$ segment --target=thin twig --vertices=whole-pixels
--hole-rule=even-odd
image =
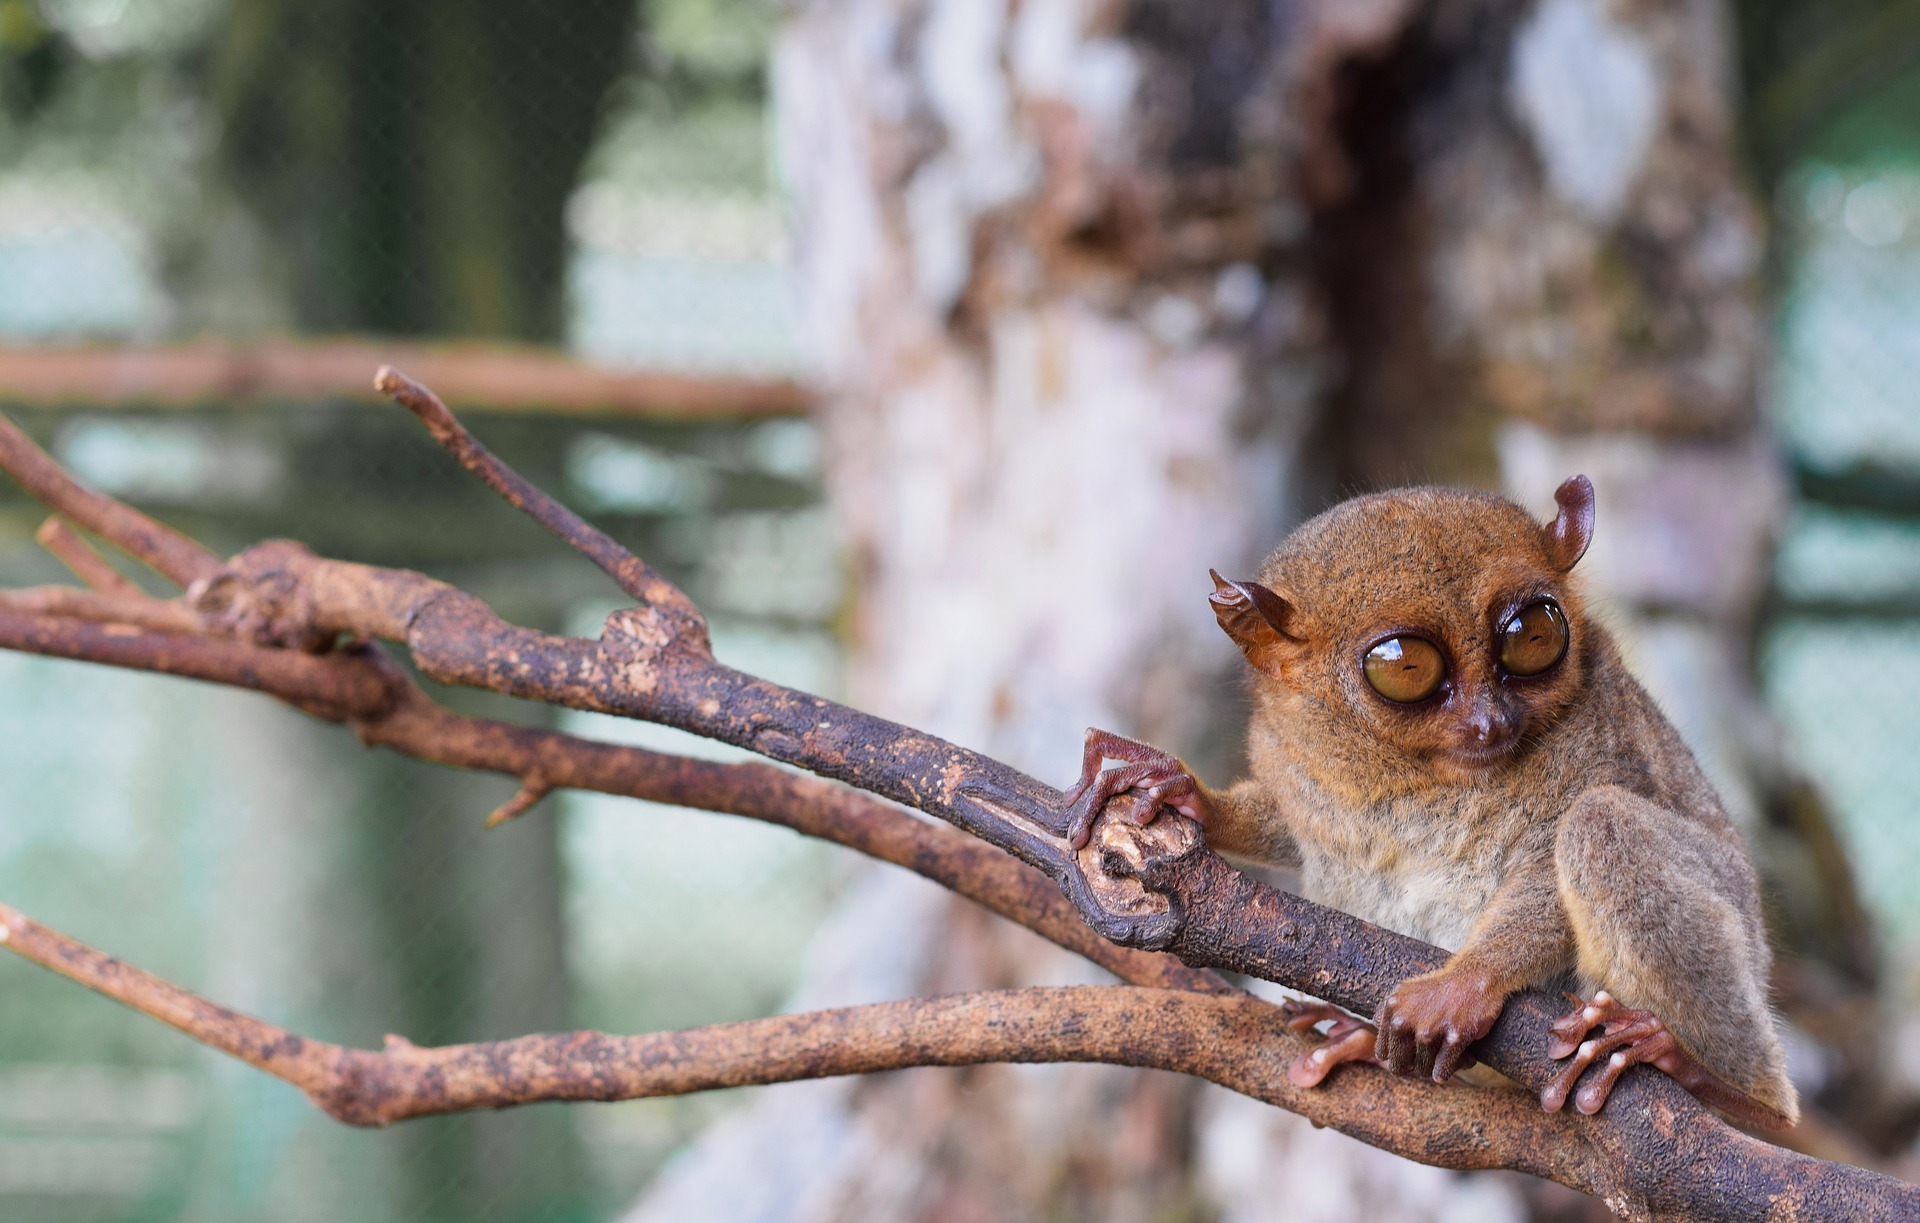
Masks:
[[[485,484],[606,572],[622,589],[645,606],[676,610],[697,626],[704,640],[705,622],[691,600],[638,557],[499,460],[464,428],[434,392],[387,365],[377,372],[374,385],[419,418],[436,441]]]
[[[109,542],[169,579],[183,590],[220,568],[220,557],[195,541],[79,484],[9,419],[0,414],[0,465],[17,479],[26,491],[58,514]]]
[[[63,563],[91,589],[107,594],[135,597],[145,594],[138,586],[115,569],[57,514],[47,518],[36,532],[35,540]]]
[[[0,608],[101,623],[133,626],[174,633],[200,634],[206,631],[198,614],[181,603],[148,597],[130,584],[131,594],[57,586],[0,591]]]
[[[393,695],[379,675],[334,666],[331,659],[291,650],[247,649],[223,638],[160,631],[15,610],[0,605],[0,648],[119,666],[229,684],[260,691],[301,693],[301,707],[339,721],[354,709],[378,710]]]
[[[527,813],[551,793],[554,787],[542,781],[530,778],[525,780],[512,796],[489,814],[485,821],[486,828],[495,828]]]

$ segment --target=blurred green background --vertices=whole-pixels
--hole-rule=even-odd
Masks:
[[[781,211],[769,180],[762,68],[775,14],[757,3],[287,2],[279,0],[0,3],[0,343],[344,333],[539,342],[610,365],[762,379],[796,373],[798,349],[783,276]],[[0,893],[52,925],[238,1006],[324,1039],[372,1045],[388,1030],[438,1044],[573,1027],[642,1031],[769,1014],[785,995],[845,868],[827,849],[755,823],[570,794],[491,834],[479,822],[514,785],[363,750],[349,733],[241,693],[0,653]],[[0,979],[0,1220],[597,1219],[613,1215],[687,1135],[738,1096],[471,1116],[369,1134],[327,1122],[295,1093],[44,973],[9,963]],[[227,549],[283,535],[341,557],[421,569],[475,590],[513,621],[592,635],[620,592],[449,462],[402,411],[358,398],[143,410],[9,405],[9,412],[83,478]],[[819,437],[804,417],[713,423],[459,407],[491,447],[685,585],[712,615],[716,644],[737,664],[820,693],[836,690],[842,575],[821,501]],[[722,750],[657,728],[450,693],[456,707],[712,756]],[[0,492],[0,582],[65,581],[31,539],[41,514],[10,487]]]
[[[768,166],[766,60],[778,12],[753,0],[481,0],[456,6],[420,0],[0,0],[0,343],[366,334],[549,343],[606,366],[673,370],[715,380],[804,374],[786,279],[780,198]],[[841,857],[776,829],[621,800],[567,794],[492,834],[479,821],[513,785],[364,751],[348,733],[243,694],[0,652],[0,896],[44,922],[223,1001],[319,1038],[368,1046],[390,1029],[429,1044],[580,1026],[635,1031],[767,1014],[780,1004],[847,868]],[[1920,681],[1920,19],[1915,4],[1739,5],[1751,168],[1774,219],[1777,350],[1770,402],[1796,485],[1759,665],[1769,699],[1836,808],[1865,897],[1911,992],[1920,932],[1920,827],[1908,774]],[[335,1126],[288,1088],[33,968],[0,962],[0,1220],[597,1219],[612,1217],[692,1131],[738,1101],[735,1095],[430,1120],[375,1134]],[[340,558],[419,568],[475,591],[516,622],[589,634],[615,602],[607,582],[454,468],[398,410],[350,397],[186,408],[8,405],[8,410],[81,477],[227,549],[284,534]],[[804,416],[707,420],[455,407],[493,448],[660,566],[712,613],[718,648],[735,665],[831,696],[846,578],[822,501],[821,440]],[[10,488],[0,489],[0,583],[62,580],[31,539],[41,515]],[[677,739],[661,729],[566,714],[566,729],[653,745]],[[510,703],[458,693],[458,708],[498,714]]]

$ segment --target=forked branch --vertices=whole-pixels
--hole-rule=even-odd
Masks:
[[[114,624],[16,610],[0,593],[0,648],[186,677],[264,692],[317,717],[351,726],[363,742],[424,760],[512,776],[550,789],[579,789],[725,813],[777,824],[913,871],[1092,960],[1128,983],[1219,992],[1231,989],[1215,974],[1191,968],[1171,956],[1117,946],[1097,936],[1044,876],[972,839],[848,788],[768,764],[713,762],[456,714],[433,701],[378,649],[366,646],[320,655],[268,648],[201,633],[188,637],[171,631],[130,631],[145,618],[191,612],[173,601],[147,600],[140,614]]]
[[[375,387],[415,414],[438,443],[495,492],[591,560],[643,606],[661,606],[674,610],[682,620],[679,631],[705,645],[705,620],[690,600],[638,557],[507,466],[467,431],[435,393],[389,366],[382,366],[375,376]]]
[[[1272,889],[1237,872],[1208,850],[1192,823],[1167,814],[1145,828],[1119,816],[1142,799],[1129,793],[1111,802],[1085,849],[1071,849],[1059,792],[994,760],[891,722],[732,670],[713,660],[692,604],[624,550],[538,494],[475,443],[438,401],[396,376],[388,385],[425,405],[437,438],[478,473],[632,588],[642,607],[614,614],[597,640],[556,637],[505,623],[476,598],[420,574],[333,562],[288,542],[262,544],[210,569],[118,505],[80,489],[36,449],[0,440],[0,461],[55,510],[149,562],[191,572],[189,601],[210,636],[151,632],[60,615],[0,609],[0,639],[42,651],[246,684],[355,725],[370,738],[405,724],[410,697],[380,674],[376,654],[336,648],[340,641],[388,640],[404,646],[426,676],[560,705],[656,721],[749,749],[934,814],[1045,873],[1096,932],[1125,947],[1175,953],[1190,966],[1247,972],[1370,1014],[1394,984],[1445,959],[1439,950]],[[1920,1213],[1920,1191],[1876,1174],[1797,1156],[1732,1131],[1658,1071],[1630,1070],[1600,1117],[1541,1121],[1522,1095],[1420,1086],[1416,1114],[1376,1113],[1408,1086],[1375,1074],[1341,1074],[1328,1095],[1283,1092],[1284,1064],[1249,1024],[1221,1047],[1239,1069],[1218,1079],[1382,1145],[1456,1167],[1517,1166],[1602,1195],[1617,1210],[1634,1217],[1905,1218]],[[1536,1091],[1548,1075],[1546,1027],[1558,1008],[1540,995],[1518,995],[1475,1055]],[[1263,1003],[1227,997],[1186,999],[1167,1011],[1129,1011],[1155,1025],[1152,1037],[1190,1045],[1208,1028],[1196,1005],[1273,1018]],[[1467,1147],[1420,1148],[1423,1128],[1469,1117]],[[550,758],[507,769],[536,787],[569,784]],[[1065,1038],[1017,1026],[1025,1053],[996,1050],[994,1060],[1016,1060]],[[1518,1153],[1539,1134],[1551,1134],[1552,1155]],[[492,761],[520,730],[495,725]],[[1091,1043],[1064,1057],[1112,1060]],[[1216,1077],[1193,1060],[1167,1067]],[[1377,1133],[1372,1116],[1393,1116],[1390,1134]],[[940,1050],[924,1048],[918,1064],[940,1062]],[[936,1027],[941,1042],[966,1038]]]

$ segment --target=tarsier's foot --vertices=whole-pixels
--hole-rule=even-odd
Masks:
[[[1108,800],[1130,789],[1142,789],[1152,801],[1139,822],[1150,823],[1163,805],[1204,824],[1208,806],[1197,779],[1177,757],[1143,743],[1095,728],[1089,728],[1084,744],[1082,772],[1076,784],[1064,794],[1071,817],[1067,834],[1071,846],[1076,850],[1088,844],[1095,819]],[[1106,759],[1123,761],[1122,767],[1102,771]]]
[[[1303,1031],[1329,1019],[1332,1023],[1324,1034],[1326,1044],[1296,1058],[1289,1067],[1289,1078],[1295,1085],[1305,1088],[1317,1087],[1337,1065],[1350,1062],[1378,1064],[1375,1054],[1376,1032],[1373,1024],[1326,1003],[1289,1000],[1280,1007],[1287,1018],[1288,1030]]]
[[[1718,1078],[1683,1047],[1659,1018],[1649,1011],[1626,1008],[1604,990],[1585,1003],[1574,997],[1576,1008],[1552,1026],[1548,1057],[1568,1062],[1542,1092],[1541,1103],[1549,1111],[1559,1111],[1571,1093],[1575,1108],[1584,1115],[1598,1114],[1624,1071],[1634,1064],[1650,1065],[1668,1074],[1701,1101],[1734,1118],[1770,1128],[1786,1126],[1789,1118]],[[1590,1067],[1595,1067],[1587,1081],[1575,1090],[1575,1084]]]

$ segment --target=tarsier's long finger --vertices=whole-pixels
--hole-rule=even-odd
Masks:
[[[1286,1027],[1294,1032],[1313,1027],[1323,1020],[1333,1020],[1336,1024],[1344,1020],[1353,1020],[1358,1023],[1364,1023],[1332,1004],[1289,999],[1281,1004],[1281,1009],[1286,1018]]]
[[[1068,792],[1071,800],[1088,787],[1100,776],[1106,760],[1112,759],[1131,764],[1158,764],[1170,758],[1167,754],[1147,745],[1098,728],[1089,728],[1084,739],[1081,773],[1075,786]]]
[[[1289,1067],[1289,1080],[1297,1086],[1307,1088],[1318,1086],[1337,1065],[1348,1062],[1374,1062],[1374,1035],[1369,1024],[1362,1023],[1341,1037],[1296,1058]]]
[[[1152,786],[1147,792],[1154,805],[1146,808],[1148,818],[1140,822],[1149,822],[1156,806],[1164,805],[1191,819],[1204,822],[1198,782],[1192,775],[1183,770],[1176,775]]]
[[[1602,1075],[1596,1077],[1595,1085],[1604,1077],[1606,1084],[1590,1107],[1586,1107],[1589,1090],[1583,1089],[1575,1105],[1584,1113],[1597,1112],[1620,1073],[1637,1059],[1628,1047],[1664,1031],[1659,1021],[1649,1018],[1623,1023],[1616,1028],[1582,1042],[1572,1052],[1571,1057],[1542,1091],[1541,1106],[1548,1111],[1559,1111],[1585,1071],[1602,1058],[1608,1059],[1609,1065]]]
[[[1153,747],[1098,728],[1088,728],[1083,745],[1082,767],[1078,780],[1064,795],[1067,804],[1072,805],[1103,776],[1103,767],[1107,759],[1119,760],[1131,765],[1171,765],[1174,771],[1180,767],[1177,759]]]
[[[1100,759],[1114,759],[1133,764],[1170,764],[1178,768],[1178,760],[1162,750],[1136,740],[1097,728],[1089,728],[1083,750],[1088,755],[1097,750],[1102,754]]]
[[[1550,1059],[1559,1060],[1568,1056],[1580,1045],[1590,1031],[1618,1011],[1617,1004],[1607,991],[1599,991],[1589,1003],[1573,995],[1567,995],[1577,1009],[1557,1020],[1550,1028],[1551,1037],[1548,1053]]]
[[[1604,1105],[1617,1081],[1629,1066],[1642,1060],[1623,1050],[1613,1053],[1593,1071],[1574,1093],[1574,1106],[1579,1113],[1588,1116],[1596,1115]]]
[[[1375,1055],[1378,1061],[1394,1073],[1404,1075],[1412,1072],[1417,1054],[1417,1044],[1411,1023],[1406,1017],[1397,1015],[1379,1025]]]
[[[1411,1074],[1418,1077],[1430,1077],[1441,1047],[1438,1041],[1420,1039],[1417,1034],[1414,1041],[1414,1051],[1411,1068]]]
[[[1091,838],[1092,825],[1107,801],[1152,776],[1152,765],[1129,765],[1097,774],[1083,792],[1076,796],[1070,806],[1073,816],[1069,826],[1068,840],[1075,850],[1085,846]]]
[[[1082,768],[1076,783],[1065,792],[1064,799],[1068,806],[1074,805],[1097,780],[1102,770],[1106,757],[1097,738],[1108,733],[1089,727],[1083,746]]]
[[[1466,1053],[1469,1042],[1463,1033],[1449,1031],[1434,1060],[1430,1076],[1437,1082],[1444,1082],[1465,1066],[1473,1064],[1476,1060]]]

